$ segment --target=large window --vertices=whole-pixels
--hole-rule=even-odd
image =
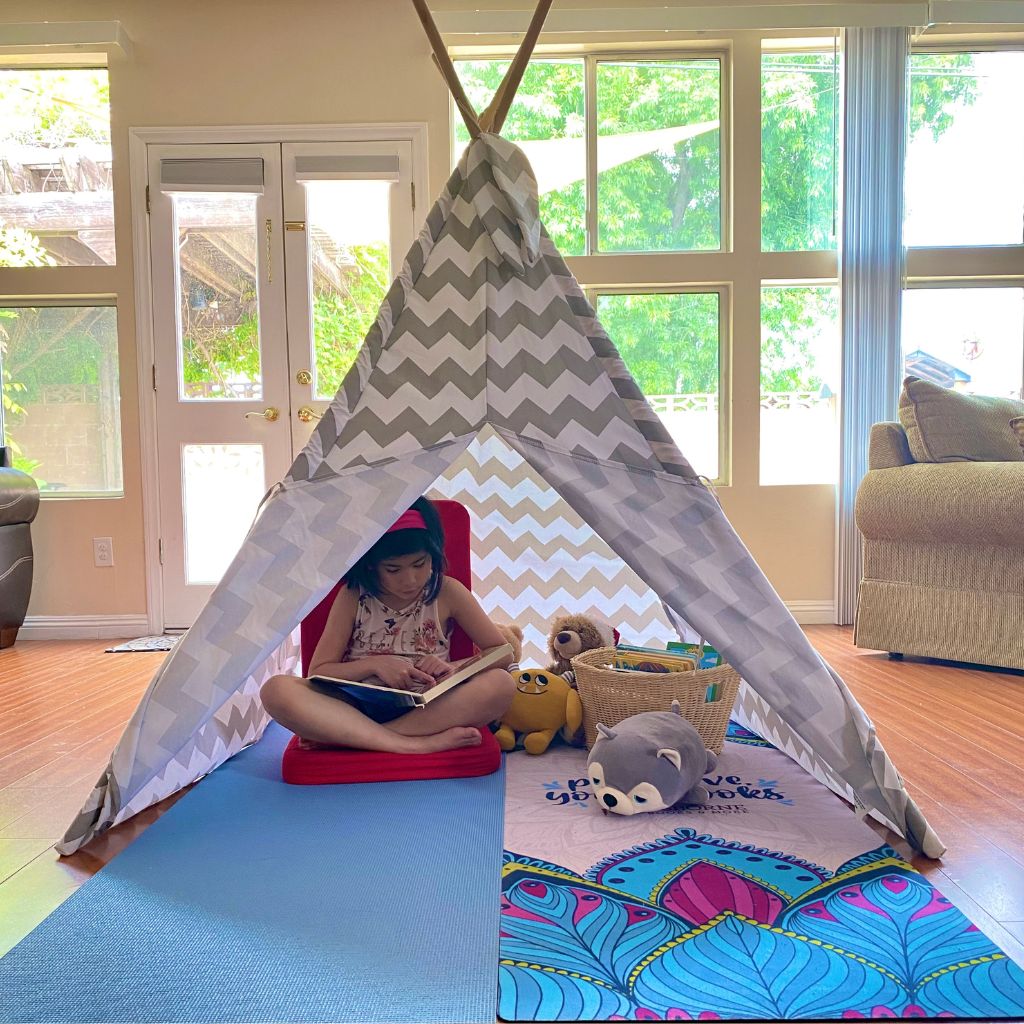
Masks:
[[[762,177],[761,212],[762,249],[766,252],[835,250],[838,224],[837,185],[838,164],[839,62],[835,49],[813,52],[767,52],[762,55],[761,77],[762,107]]]
[[[839,444],[837,415],[840,373],[839,302],[836,255],[839,218],[837,181],[839,168],[839,65],[836,41],[800,49],[779,49],[768,39],[761,57],[761,279],[760,300],[759,483],[764,486],[834,484],[837,478]],[[785,280],[797,269],[800,280]]]
[[[723,195],[722,116],[722,57],[651,60],[537,59],[529,65],[501,133],[519,145],[530,160],[539,186],[541,216],[552,239],[565,257],[592,252],[651,252],[719,250],[722,246]],[[470,101],[481,109],[488,103],[510,62],[465,60],[456,65]],[[468,143],[468,132],[456,119],[456,151]],[[588,180],[588,148],[597,170],[596,181]],[[594,82],[590,96],[586,84],[589,64]],[[597,210],[588,224],[587,209]],[[587,110],[593,111],[589,134]]]
[[[832,484],[837,480],[839,445],[837,409],[841,352],[838,287],[785,286],[762,289],[761,326],[760,483],[764,485],[797,484]]]
[[[693,258],[721,256],[728,247],[728,154],[722,140],[728,138],[727,59],[725,53],[696,51],[671,55],[544,57],[530,63],[501,133],[523,149],[537,177],[542,221],[564,257],[594,257],[589,270],[574,261],[573,268],[637,382],[697,471],[719,481],[728,477],[728,285],[715,265],[692,263]],[[508,65],[508,60],[462,60],[455,63],[471,102],[480,110],[488,104]],[[456,115],[455,159],[469,136]],[[681,277],[672,262],[683,254],[691,260],[688,274]],[[649,274],[653,265],[669,285],[651,289]]]
[[[9,306],[0,308],[0,340],[3,346],[5,440],[12,450],[15,466],[33,475],[44,494],[120,493],[122,489],[120,412],[116,311],[113,306]]]
[[[603,294],[598,296],[597,314],[643,393],[697,473],[714,480],[720,473],[720,419],[723,336],[722,297],[718,292],[691,292],[683,293]]]
[[[109,91],[106,69],[0,69],[0,267],[114,265],[114,233],[111,165]]]
[[[2,437],[14,466],[34,475],[45,497],[122,494],[117,327],[114,231],[108,74],[106,68],[0,68],[0,371],[2,375]]]
[[[906,372],[949,388],[968,393],[1024,398],[1024,288],[988,287],[958,288],[921,287],[905,291],[903,299],[902,342]]]
[[[1024,240],[1024,129],[1021,124],[1021,100],[1024,95],[1024,51],[914,53],[911,58],[910,103],[910,134],[906,162],[906,196],[905,241],[908,246],[957,246],[1020,245]]]
[[[757,469],[745,485],[833,485],[837,479],[840,363],[839,289],[841,69],[837,34],[781,39],[737,33],[728,49],[547,54],[531,63],[503,131],[523,148],[537,173],[544,224],[592,300],[628,366],[690,461],[721,483],[731,483],[734,464]],[[910,248],[904,329],[908,373],[946,375],[957,387],[1019,393],[1024,369],[1021,299],[1024,273],[1006,250],[1024,241],[1024,130],[1016,107],[1024,93],[1024,52],[1009,50],[933,50],[911,56],[906,235]],[[474,59],[455,62],[470,98],[480,110],[489,102],[509,61]],[[731,95],[732,81],[747,80],[759,60],[760,102],[757,112],[742,107],[750,93]],[[457,155],[468,137],[456,116]],[[747,214],[757,191],[761,223]],[[735,445],[749,450],[733,459]]]
[[[679,61],[599,61],[596,68],[597,100],[597,250],[610,252],[720,250],[722,237],[721,62],[716,59]]]
[[[904,292],[902,335],[905,372],[968,393],[1024,397],[1024,128],[1019,109],[1024,91],[1024,51],[1001,49],[987,51],[960,49],[913,53],[911,60],[909,139],[906,161],[905,241],[908,245],[908,290]]]

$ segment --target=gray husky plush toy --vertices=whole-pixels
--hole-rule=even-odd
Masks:
[[[673,701],[671,712],[645,712],[626,719],[611,728],[597,724],[598,737],[588,757],[588,772],[601,811],[626,815],[659,810],[678,804],[703,804],[710,795],[701,780],[704,774],[715,767],[717,759],[714,753],[706,749],[697,731],[680,713],[678,701]]]

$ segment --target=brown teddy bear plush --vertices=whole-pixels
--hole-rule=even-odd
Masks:
[[[493,623],[507,642],[512,646],[514,654],[514,663],[508,667],[508,671],[513,672],[517,670],[522,657],[522,647],[523,633],[521,628],[517,624]]]
[[[584,615],[571,614],[558,616],[554,621],[548,640],[548,650],[553,660],[547,670],[563,676],[575,687],[574,675],[571,670],[570,659],[583,652],[601,647],[614,646],[618,639],[618,633],[608,623]]]

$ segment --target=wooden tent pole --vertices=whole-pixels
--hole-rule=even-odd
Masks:
[[[479,119],[481,127],[484,131],[499,133],[502,127],[531,56],[547,14],[552,4],[552,0],[539,0],[538,4],[525,36],[510,67],[499,86],[489,105],[483,112]]]
[[[412,0],[428,38],[434,55],[434,60],[450,90],[471,137],[476,138],[481,131],[478,117],[463,89],[446,48],[429,11],[426,0]]]

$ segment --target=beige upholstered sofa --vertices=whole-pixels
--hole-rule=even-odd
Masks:
[[[874,424],[870,435],[869,469],[857,493],[855,519],[864,539],[864,560],[854,638],[858,647],[1020,669],[1024,669],[1024,460],[1009,457],[1007,461],[915,461],[907,431],[899,422]]]

